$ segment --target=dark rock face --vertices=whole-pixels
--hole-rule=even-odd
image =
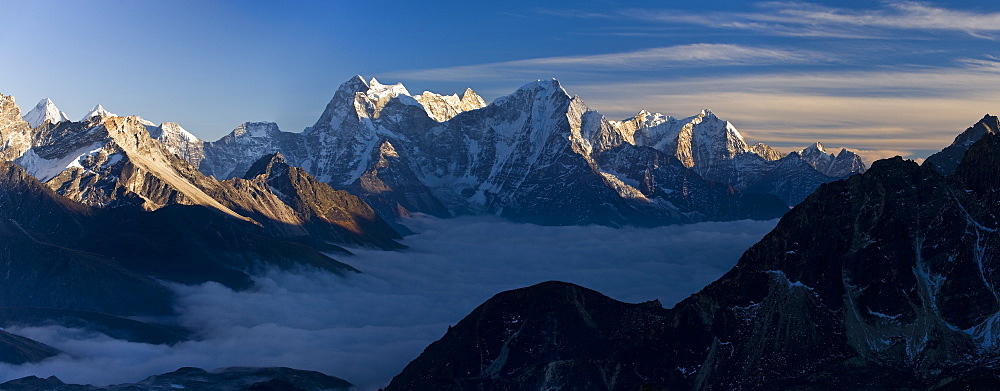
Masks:
[[[359,198],[345,191],[335,190],[327,184],[316,180],[301,168],[290,166],[279,152],[263,157],[252,165],[244,176],[244,179],[256,183],[262,188],[270,189],[285,204],[293,210],[300,221],[298,225],[302,227],[313,237],[338,242],[358,245],[373,244],[384,249],[402,248],[396,241],[402,237],[366,203]]]
[[[772,194],[777,196],[788,205],[798,205],[817,189],[820,185],[842,179],[854,174],[853,172],[844,176],[832,176],[824,174],[816,170],[810,170],[811,166],[808,161],[799,157],[797,152],[793,152],[786,156],[769,164],[769,169],[757,178],[753,182],[745,191],[749,193]]]
[[[1000,135],[1000,118],[993,116],[987,114],[984,118],[957,136],[952,144],[941,151],[930,156],[925,160],[924,164],[935,168],[944,175],[950,175],[958,166],[968,148],[985,135],[988,134]]]
[[[0,362],[14,364],[21,364],[40,361],[47,358],[55,356],[61,353],[60,351],[51,347],[33,340],[8,333],[0,329]],[[0,389],[6,389],[0,385]]]
[[[332,259],[309,246],[269,235],[260,227],[201,206],[172,205],[152,212],[126,207],[94,209],[59,196],[13,163],[0,163],[0,216],[0,260],[0,306],[28,306],[88,310],[118,314],[164,314],[171,313],[172,293],[150,277],[189,284],[216,281],[236,289],[249,287],[252,283],[249,273],[272,267],[287,268],[309,266],[340,273],[356,272],[354,268]]]
[[[151,279],[129,270],[108,257],[74,248],[89,235],[88,228],[97,228],[99,219],[90,208],[59,196],[22,170],[19,166],[6,162],[0,162],[0,228],[0,260],[0,306],[31,306],[84,309],[123,313],[170,313],[171,292]]]
[[[644,198],[676,206],[673,215],[663,216],[664,208],[643,207],[645,203],[636,202],[632,204],[636,213],[628,218],[635,225],[658,225],[656,221],[669,220],[690,222],[720,220],[765,219],[785,213],[788,209],[784,202],[772,195],[761,193],[742,193],[723,183],[705,180],[692,169],[686,167],[676,158],[649,147],[636,147],[625,144],[596,154],[595,161],[605,170],[616,173],[618,177],[640,192]]]
[[[644,386],[651,389],[748,390],[958,389],[1000,381],[994,369],[1000,361],[1000,300],[997,292],[1000,245],[1000,175],[1000,136],[986,135],[970,147],[952,176],[943,177],[935,169],[896,158],[876,162],[867,173],[825,185],[783,217],[775,229],[745,253],[736,267],[711,285],[669,310],[617,302],[568,284],[550,283],[496,295],[431,346],[390,383],[389,390],[451,389],[456,390],[488,389],[521,390],[537,389],[626,390]]]
[[[180,389],[195,391],[263,391],[267,390],[296,391],[345,391],[353,388],[352,384],[342,379],[317,372],[278,367],[266,368],[246,368],[242,367],[226,368],[209,371],[197,368],[185,367],[169,373],[153,376],[136,383],[112,385],[105,387],[97,387],[86,385],[68,385],[56,378],[41,379],[33,376],[15,380],[0,384],[0,390],[13,391],[146,391]]]
[[[644,382],[638,371],[643,362],[656,358],[643,351],[632,351],[638,344],[636,340],[669,320],[669,313],[654,302],[636,305],[618,302],[593,291],[566,283],[550,282],[499,294],[474,310],[471,314],[449,330],[444,338],[430,345],[418,359],[410,363],[401,374],[395,377],[386,390],[470,390],[474,389],[509,390],[571,389],[578,390],[615,389],[638,389]]]

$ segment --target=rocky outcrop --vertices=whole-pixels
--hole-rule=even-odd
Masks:
[[[19,157],[27,151],[31,146],[31,137],[32,133],[31,126],[26,122],[22,120],[20,108],[16,104],[14,97],[0,94],[0,160],[11,160]]]

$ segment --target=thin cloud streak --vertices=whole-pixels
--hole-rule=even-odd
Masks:
[[[689,67],[768,65],[823,63],[834,61],[823,53],[802,50],[793,51],[764,47],[758,47],[729,44],[710,44],[700,43],[656,48],[627,52],[591,55],[559,56],[451,67],[417,70],[391,72],[386,75],[392,78],[410,80],[472,80],[486,78],[515,77],[520,74],[531,74],[563,72],[567,69],[579,71],[598,70],[612,70],[621,71]]]
[[[768,12],[744,12],[714,13],[711,18],[690,12],[674,10],[629,10],[619,13],[622,17],[673,23],[691,24],[717,28],[749,30],[777,35],[849,38],[891,38],[884,30],[902,30],[949,31],[962,32],[978,38],[996,39],[984,33],[1000,31],[1000,12],[986,13],[949,9],[918,2],[891,2],[879,9],[856,10],[852,9],[828,7],[811,3],[795,2],[767,2],[756,4]]]

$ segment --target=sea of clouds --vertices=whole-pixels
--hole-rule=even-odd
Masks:
[[[409,248],[399,252],[353,249],[357,256],[337,257],[363,272],[345,277],[313,270],[275,271],[256,277],[256,288],[238,293],[214,283],[192,286],[177,285],[179,323],[196,331],[196,339],[171,346],[142,344],[118,340],[86,330],[51,327],[13,328],[6,330],[50,345],[70,354],[39,363],[18,366],[0,365],[0,382],[30,375],[45,377],[53,375],[68,383],[103,385],[138,381],[148,376],[191,366],[210,369],[233,366],[282,366],[319,371],[348,380],[364,390],[382,387],[422,350],[481,303],[500,292],[551,280],[573,282],[627,303],[658,299],[667,308],[712,282],[733,266],[742,253],[774,227],[777,221],[714,222],[654,228],[552,227],[513,223],[490,217],[467,217],[444,220],[419,216],[404,222],[417,233],[402,241]]]

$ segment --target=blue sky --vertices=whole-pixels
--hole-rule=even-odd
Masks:
[[[41,98],[51,98],[74,120],[98,103],[121,115],[136,114],[155,122],[175,121],[205,140],[215,140],[245,121],[275,121],[286,131],[298,131],[314,122],[338,85],[357,73],[387,83],[403,82],[411,92],[458,93],[470,86],[489,101],[535,79],[557,77],[567,90],[614,120],[626,118],[643,109],[685,118],[706,107],[734,123],[748,138],[789,150],[822,140],[827,146],[857,148],[871,157],[899,154],[918,159],[941,147],[985,114],[1000,111],[1000,5],[983,1],[913,2],[884,1],[766,2],[722,1],[706,2],[656,1],[477,2],[470,4],[447,2],[244,2],[31,1],[6,3],[0,19],[0,92],[15,96],[25,111]]]

